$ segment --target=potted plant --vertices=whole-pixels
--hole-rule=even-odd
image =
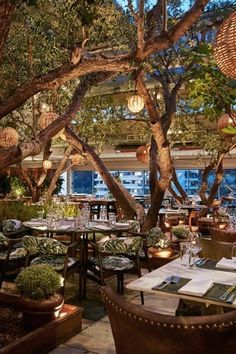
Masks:
[[[22,308],[24,324],[26,328],[32,330],[58,317],[64,302],[63,296],[57,292],[61,286],[61,277],[50,265],[42,264],[32,265],[24,269],[16,278],[16,284],[22,295],[19,302]]]
[[[188,239],[189,235],[189,230],[183,227],[177,227],[172,229],[172,234],[179,240],[184,240]]]

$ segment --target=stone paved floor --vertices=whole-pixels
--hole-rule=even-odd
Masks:
[[[73,283],[68,284],[66,290],[66,302],[84,307],[84,311],[82,323],[82,332],[76,335],[50,352],[50,354],[95,354],[115,354],[115,348],[110,326],[108,317],[106,316],[99,292],[99,286],[92,282],[88,282],[87,299],[80,304],[77,301],[74,297],[75,289]],[[168,299],[165,297],[145,294],[145,303],[144,307],[148,310],[171,314],[174,315],[177,305],[177,301],[174,299]],[[125,290],[125,298],[130,301],[141,305],[139,293],[131,290]],[[125,275],[125,282],[129,282],[137,277],[136,276],[130,275]],[[114,287],[114,278],[108,284]]]

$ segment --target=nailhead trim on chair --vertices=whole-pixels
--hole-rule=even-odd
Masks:
[[[176,328],[180,329],[181,328],[188,329],[192,329],[194,330],[198,328],[198,329],[202,329],[206,328],[209,329],[213,327],[214,328],[230,327],[236,323],[236,319],[235,321],[230,320],[229,322],[225,323],[225,322],[217,324],[209,325],[210,324],[202,325],[195,325],[197,326],[191,325],[192,326],[177,324],[178,325],[170,324],[169,323],[170,328]],[[130,319],[132,316],[132,314],[126,311],[119,307],[115,304],[105,295],[104,294],[103,290],[101,290],[101,292],[106,301],[107,301],[120,312],[123,312],[124,315],[129,317]],[[156,322],[152,320],[145,319],[141,317],[139,317],[138,320],[141,321],[145,320],[145,323],[148,323],[152,325],[156,325],[158,327],[162,326],[163,327],[167,327],[168,325],[169,324],[165,323]],[[137,315],[133,315],[133,319],[137,319]]]

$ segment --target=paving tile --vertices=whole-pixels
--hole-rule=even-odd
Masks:
[[[87,351],[85,350],[81,350],[77,348],[72,347],[65,345],[61,345],[59,346],[53,350],[48,353],[51,354],[82,354],[86,353],[87,354]]]
[[[115,354],[115,348],[110,326],[108,322],[98,321],[96,323],[90,326],[83,331],[72,338],[65,343],[67,345],[82,350],[86,350],[89,352],[100,354]]]

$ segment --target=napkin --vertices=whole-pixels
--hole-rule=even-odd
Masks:
[[[55,228],[58,230],[67,230],[71,228],[71,225],[62,225],[60,226]]]
[[[223,257],[220,261],[216,263],[216,268],[222,268],[227,269],[236,270],[236,262],[232,261],[234,260],[228,259]]]
[[[97,225],[93,228],[95,228],[99,230],[110,230],[110,227],[109,227],[105,225]]]
[[[203,296],[207,291],[213,285],[213,281],[202,277],[198,277],[198,278],[190,280],[189,282],[178,290],[179,293],[181,293],[198,296]]]
[[[128,223],[115,223],[115,227],[120,228],[126,228],[130,226],[130,224]]]

